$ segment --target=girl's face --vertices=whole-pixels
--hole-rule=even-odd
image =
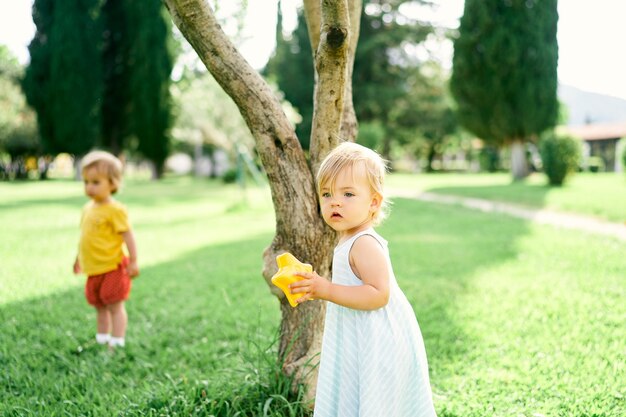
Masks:
[[[339,233],[340,238],[349,237],[372,226],[372,214],[379,208],[382,199],[377,193],[373,192],[366,176],[365,167],[360,163],[352,167],[346,167],[337,175],[333,189],[326,184],[320,188],[320,202],[322,215],[326,223]]]
[[[108,176],[98,172],[96,168],[92,167],[93,168],[87,168],[83,173],[85,194],[95,202],[98,203],[105,203],[109,201],[114,188]]]

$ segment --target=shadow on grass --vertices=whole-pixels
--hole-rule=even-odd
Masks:
[[[129,323],[127,348],[112,355],[105,349],[91,343],[95,330],[95,312],[84,301],[82,286],[41,298],[0,306],[0,365],[3,370],[0,383],[5,388],[0,395],[0,414],[48,415],[68,413],[72,415],[113,415],[119,412],[142,415],[165,399],[170,407],[175,396],[179,402],[194,402],[197,395],[209,396],[257,379],[260,387],[264,376],[257,368],[272,352],[280,315],[276,299],[271,295],[261,275],[262,251],[271,238],[268,234],[228,244],[206,247],[184,255],[173,261],[142,270],[142,275],[134,281],[131,297],[127,304]]]
[[[267,393],[269,366],[266,358],[272,358],[280,314],[276,299],[272,296],[260,274],[262,265],[261,253],[272,237],[265,234],[232,243],[206,247],[186,254],[173,261],[146,268],[134,283],[132,298],[128,303],[129,325],[127,348],[112,355],[97,346],[86,347],[78,354],[78,348],[93,338],[95,313],[84,301],[81,286],[49,296],[0,306],[0,367],[0,385],[6,387],[0,395],[0,414],[41,415],[68,413],[74,415],[145,415],[174,412],[193,414],[236,394],[244,397],[257,396],[261,402]],[[472,358],[474,341],[464,329],[459,318],[459,304],[467,291],[471,290],[473,277],[482,270],[516,257],[516,240],[528,232],[528,223],[507,217],[411,200],[397,199],[392,216],[379,230],[389,242],[395,272],[401,286],[414,307],[425,339],[435,394],[442,390],[440,372]]]
[[[388,241],[395,273],[401,287],[414,307],[425,341],[431,372],[431,381],[435,393],[443,391],[438,374],[463,373],[463,369],[449,370],[464,360],[469,361],[474,356],[473,347],[477,344],[459,323],[467,322],[466,318],[459,317],[463,295],[472,290],[474,277],[484,269],[488,269],[515,258],[517,252],[516,241],[528,233],[528,222],[502,215],[488,214],[459,207],[435,204],[405,199],[395,199],[390,219],[380,227],[380,232]]]

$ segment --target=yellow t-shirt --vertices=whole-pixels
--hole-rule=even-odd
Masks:
[[[81,233],[78,258],[82,271],[88,276],[101,274],[115,270],[121,262],[124,256],[123,247],[124,240],[122,234],[130,229],[126,206],[114,200],[107,204],[97,205],[90,201],[83,208],[80,225]]]

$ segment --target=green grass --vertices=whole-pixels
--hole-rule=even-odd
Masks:
[[[128,415],[305,416],[305,408],[287,390],[288,382],[276,376],[275,343],[280,315],[277,301],[270,294],[261,275],[262,251],[272,238],[273,220],[271,201],[266,190],[250,189],[245,200],[237,187],[184,179],[168,179],[160,183],[130,182],[120,197],[129,207],[138,242],[142,275],[135,281],[128,309],[130,320],[127,349],[112,356],[98,349],[88,349],[77,355],[77,348],[93,337],[95,314],[83,299],[83,279],[70,273],[76,247],[78,215],[84,200],[80,184],[71,182],[0,184],[0,254],[0,415]],[[379,230],[389,241],[396,274],[416,312],[426,343],[438,416],[564,416],[611,417],[624,416],[626,389],[626,329],[624,241],[532,224],[502,215],[481,213],[461,208],[400,199],[394,202],[391,217]],[[406,180],[420,183],[424,176]]]
[[[497,174],[448,174],[418,175],[396,174],[390,176],[389,185],[395,188],[402,188],[468,197],[481,198],[489,200],[520,204],[528,207],[553,209],[559,211],[588,215],[615,222],[626,222],[626,175],[611,173],[578,173],[569,178],[563,187],[548,187],[545,174],[534,174],[523,181],[512,182],[510,173],[499,173]]]

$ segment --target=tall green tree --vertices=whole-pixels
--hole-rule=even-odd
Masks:
[[[128,1],[129,32],[132,42],[129,59],[130,70],[129,84],[131,97],[132,131],[138,140],[137,150],[154,164],[154,177],[158,178],[162,175],[165,161],[170,151],[170,128],[173,122],[171,92],[170,93],[171,75],[174,59],[171,31],[171,20],[166,17],[164,8],[160,0]]]
[[[513,179],[523,179],[529,173],[525,150],[525,143],[536,138],[543,131],[555,125],[559,107],[557,99],[557,71],[558,49],[556,36],[558,15],[557,10],[557,0],[466,0],[458,37],[455,41],[451,90],[458,104],[458,115],[460,123],[471,132],[487,142],[496,145],[511,144]]]
[[[169,88],[174,56],[172,47],[171,24],[160,1],[154,0],[138,2],[130,0],[34,0],[33,18],[37,26],[37,32],[29,47],[31,59],[23,85],[29,103],[37,112],[42,140],[46,150],[51,153],[64,152],[80,155],[99,145],[117,154],[126,149],[137,151],[154,163],[156,177],[160,176],[169,150],[169,128],[172,122],[172,106]]]
[[[400,126],[393,127],[393,114],[398,112],[397,104],[407,96],[415,92],[407,82],[423,64],[406,51],[408,45],[416,46],[427,38],[433,31],[433,26],[410,17],[401,11],[402,6],[420,3],[416,1],[398,0],[371,0],[364,3],[364,10],[361,16],[359,45],[356,51],[353,81],[354,102],[358,120],[362,122],[378,121],[385,131],[380,151],[386,159],[390,159],[391,138]],[[411,126],[410,130],[416,131],[415,126]]]
[[[406,80],[407,93],[397,100],[390,115],[389,130],[399,143],[412,150],[417,158],[425,160],[425,169],[429,172],[434,171],[433,162],[436,156],[443,154],[446,145],[450,142],[451,136],[458,132],[458,127],[451,95],[448,90],[447,77],[442,73],[441,68],[430,62],[428,75],[424,75],[421,71],[414,70]],[[420,139],[416,141],[416,136]]]
[[[130,34],[131,30],[131,20],[128,15],[130,3],[128,0],[108,0],[102,4],[101,15],[103,24],[102,43],[102,71],[104,87],[101,110],[102,118],[102,146],[108,149],[115,154],[120,154],[128,144],[128,139],[131,134],[131,101],[130,80],[132,69],[129,58],[133,40]]]
[[[302,10],[298,10],[297,26],[290,35],[283,34],[281,10],[279,6],[278,11],[276,42],[276,48],[272,57],[262,72],[267,77],[273,80],[283,92],[285,99],[294,106],[302,117],[301,122],[296,125],[296,133],[304,149],[309,149],[313,111],[314,73],[313,56],[304,14]]]
[[[28,102],[36,111],[44,150],[51,153],[64,152],[80,155],[86,153],[99,140],[100,102],[102,91],[101,61],[100,50],[101,27],[99,19],[90,17],[98,15],[99,0],[67,0],[63,1],[35,0],[33,7],[33,19],[37,27],[36,35],[29,46],[31,62],[27,69],[23,85]]]

